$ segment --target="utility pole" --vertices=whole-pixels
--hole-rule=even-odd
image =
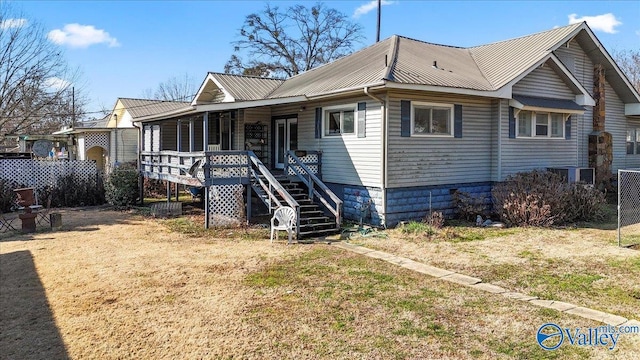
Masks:
[[[72,128],[76,129],[75,128],[76,121],[75,102],[75,87],[72,87]]]
[[[381,14],[381,0],[378,0],[377,3],[378,7],[377,18],[377,27],[376,38],[376,42],[379,42],[380,40],[380,32]]]

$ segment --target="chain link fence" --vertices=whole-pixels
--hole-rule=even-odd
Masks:
[[[630,246],[640,244],[640,170],[618,170],[618,242],[619,246]]]

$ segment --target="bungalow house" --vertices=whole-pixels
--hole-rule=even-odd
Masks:
[[[140,168],[144,176],[206,187],[207,226],[218,215],[235,216],[250,213],[251,197],[256,195],[272,208],[280,204],[298,207],[299,236],[336,228],[342,217],[390,227],[403,220],[423,217],[431,209],[452,212],[451,194],[459,190],[479,196],[489,196],[492,185],[510,174],[540,168],[561,167],[596,168],[596,181],[604,182],[619,168],[640,167],[640,96],[585,22],[504,41],[467,48],[433,44],[400,36],[391,37],[338,60],[285,80],[257,78],[209,72],[191,104],[167,112],[136,118],[143,130]],[[326,228],[314,225],[313,214],[305,214],[305,208],[315,203],[336,226]],[[247,197],[245,210],[236,204]],[[292,190],[291,179],[300,184]]]
[[[55,134],[71,134],[75,137],[76,147],[76,159],[81,160],[94,160],[99,170],[107,172],[119,163],[134,162],[138,161],[139,131],[132,122],[137,118],[160,112],[164,112],[183,107],[189,104],[184,102],[123,98],[118,98],[111,113],[100,119],[79,123],[74,128],[64,129]]]

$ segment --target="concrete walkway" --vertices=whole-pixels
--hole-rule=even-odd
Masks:
[[[482,282],[482,279],[477,278],[435,267],[403,257],[398,256],[384,252],[370,249],[345,242],[335,242],[333,246],[376,259],[380,259],[395,265],[447,281],[455,283],[520,301],[524,301],[536,306],[552,309],[569,314],[615,326],[640,326],[640,321],[626,318],[616,315],[564,302],[551,300],[545,300],[519,293],[513,292],[496,285]]]

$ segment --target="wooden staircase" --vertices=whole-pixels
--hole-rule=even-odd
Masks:
[[[340,230],[337,224],[335,217],[325,214],[321,206],[309,198],[308,191],[301,183],[293,181],[283,174],[274,174],[274,177],[278,182],[297,202],[300,208],[298,236],[299,239],[321,236],[337,233]],[[252,187],[254,191],[266,206],[269,207],[269,200],[267,195],[262,188],[252,183]],[[286,204],[284,200],[280,194],[274,193],[281,203]],[[266,180],[263,175],[258,175],[265,182]]]

